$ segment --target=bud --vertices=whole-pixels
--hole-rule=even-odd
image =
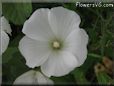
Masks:
[[[94,69],[96,74],[100,72],[104,72],[105,70],[105,68],[102,64],[98,63],[94,66]]]
[[[104,57],[102,61],[106,68],[107,68],[107,72],[111,74],[113,71],[113,61],[108,58],[109,57]]]

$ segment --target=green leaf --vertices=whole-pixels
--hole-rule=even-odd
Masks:
[[[114,86],[114,79],[112,79],[109,83],[109,85],[113,85]]]
[[[18,47],[19,45],[19,43],[23,36],[23,34],[19,34],[10,42],[9,46],[12,47]]]
[[[80,68],[76,68],[74,72],[72,73],[74,76],[77,84],[89,84],[88,80],[85,78],[85,74],[84,73]]]
[[[75,12],[76,8],[75,3],[66,3],[62,5],[64,6],[62,7],[68,8],[66,9],[74,10]]]
[[[26,62],[24,58],[19,51],[15,53],[14,53],[13,57],[15,58],[12,58],[8,64],[12,65],[9,67],[11,68],[10,71],[12,75],[12,77],[16,79],[17,77],[29,70],[28,65],[27,67]],[[14,74],[15,74],[15,75],[14,76]]]
[[[2,58],[2,63],[6,63],[11,59],[12,59],[14,54],[17,52],[19,52],[18,48],[19,44],[19,42],[23,36],[24,35],[20,34],[19,35],[15,37],[16,38],[12,40],[9,44],[7,50],[3,53]]]
[[[22,3],[4,3],[2,4],[3,8],[2,6],[3,11],[3,15],[9,20],[13,23],[17,25],[19,25],[23,24],[25,20],[29,17],[32,11],[32,7],[31,3],[28,2],[28,3],[23,2],[25,3],[20,2]]]
[[[71,84],[75,84],[75,82],[74,77],[70,74],[65,76],[59,77],[51,77],[51,78],[57,86],[58,85],[61,84],[59,85],[63,84],[66,85]]]
[[[14,53],[18,51],[18,48],[16,47],[8,47],[7,49],[2,56],[2,63],[6,63],[12,58]]]
[[[108,83],[112,80],[110,76],[106,74],[108,73],[105,72],[100,72],[96,74],[97,79],[99,84],[110,84]]]
[[[17,52],[16,52],[11,56],[14,57],[10,59],[7,63],[3,64],[3,74],[5,79],[4,80],[5,83],[12,84],[16,78],[20,76],[22,74],[28,71],[29,70],[31,69],[27,67],[29,66],[26,66],[25,62],[26,64],[26,62],[24,58],[20,53],[18,50]]]

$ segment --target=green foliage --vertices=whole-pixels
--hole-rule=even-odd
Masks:
[[[83,70],[80,69],[82,68],[77,68],[77,70],[76,68],[74,72],[73,70],[73,73],[75,80],[77,84],[89,84],[88,80],[86,78]]]
[[[14,56],[12,55],[18,51],[17,47],[8,47],[5,54],[2,55],[2,63],[6,63]]]
[[[111,80],[112,80],[110,76],[106,74],[108,73],[105,72],[100,72],[96,74],[97,78],[99,84],[104,84],[108,85]]]
[[[76,84],[75,81],[75,77],[74,79],[73,75],[70,74],[65,76],[59,77],[51,77],[51,78],[54,82],[55,84],[59,85],[64,84],[65,85],[72,84]]]
[[[20,35],[16,35],[18,36],[14,38],[16,39],[13,39],[9,45],[9,46],[6,51],[6,53],[5,51],[2,57],[3,68],[3,79],[4,79],[3,83],[4,83],[7,84],[5,83],[9,84],[13,83],[16,78],[25,72],[29,70],[30,69],[26,66],[25,61],[25,60],[21,54],[18,48],[18,46],[19,42],[23,35],[22,34],[18,34]],[[5,76],[6,78],[5,80],[4,78]]]
[[[2,4],[3,8],[2,6],[3,14],[4,16],[13,23],[17,25],[23,24],[25,20],[29,17],[32,11],[32,7],[31,3],[27,3],[23,2],[24,3],[4,3]]]
[[[23,57],[22,56],[19,51],[18,51],[14,53],[13,52],[12,57],[7,63],[3,64],[3,70],[2,68],[3,72],[3,83],[6,84],[7,83],[8,84],[12,84],[16,78],[20,76],[22,74],[29,70],[29,68],[25,65],[25,61]]]

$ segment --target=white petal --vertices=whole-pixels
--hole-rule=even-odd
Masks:
[[[34,83],[33,83],[35,78],[34,79],[35,71],[31,70],[32,71],[29,71],[23,74],[16,79],[13,84],[17,85],[15,84],[19,85],[17,84],[24,84],[22,85],[27,84],[36,84]]]
[[[1,50],[0,54],[1,56],[3,52],[4,53],[8,46],[9,42],[9,38],[7,34],[3,31],[1,29],[0,40],[1,41],[0,45],[1,43],[0,48],[1,49],[0,52]]]
[[[76,57],[79,63],[78,65],[80,65],[78,66],[82,65],[87,57],[87,50],[88,36],[84,29],[79,29],[72,31],[72,32],[66,39],[65,43],[66,45],[65,46],[66,50],[71,51]]]
[[[49,22],[51,27],[53,31],[56,35],[64,38],[65,37],[73,30],[78,28],[81,21],[79,15],[73,11],[67,9],[62,7],[55,7],[53,8],[52,8],[50,13],[49,14]]]
[[[9,33],[11,35],[12,30],[11,29],[10,25],[5,17],[3,17],[5,16],[1,17],[1,29],[7,33]]]
[[[62,76],[67,74],[73,70],[77,65],[78,64],[77,60],[74,55],[66,51],[62,51],[58,53],[55,53],[51,54],[46,62],[42,65],[41,64],[41,69],[44,74],[49,77],[52,76],[58,76],[56,77],[61,76]]]
[[[22,84],[25,85],[23,84],[28,85],[26,84],[33,85],[31,84],[35,85],[48,84],[53,84],[53,81],[39,72],[40,71],[37,71],[31,70],[23,74],[16,79],[13,84],[15,85],[19,85],[20,83],[20,85]]]
[[[19,49],[22,54],[26,60],[26,64],[30,67],[35,68],[33,67],[40,66],[44,61],[45,63],[45,61],[48,57],[50,53],[48,45],[48,43],[40,41],[37,41],[27,37],[26,35],[25,37],[23,37],[19,44]]]
[[[39,72],[36,73],[37,80],[39,84],[50,84],[51,85],[55,83],[50,79]]]
[[[33,39],[40,40],[48,40],[55,35],[53,33],[48,22],[48,13],[50,12],[49,9],[45,9],[41,8],[43,9],[39,9],[35,11],[29,19],[29,20],[26,21],[23,27],[23,31],[22,29],[23,33],[24,33],[29,37]]]

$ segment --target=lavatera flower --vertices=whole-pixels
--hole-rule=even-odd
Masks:
[[[10,34],[10,36],[12,31],[9,23],[4,16],[2,18],[1,16],[0,25],[0,55],[1,57],[2,53],[4,53],[8,46],[9,42],[9,36],[7,35]],[[7,34],[7,33],[8,33],[8,34]]]
[[[45,76],[41,73],[39,71],[31,70],[23,74],[16,79],[13,84],[16,85],[21,85],[21,84],[25,85],[23,84],[28,85],[26,84],[31,85],[42,85],[40,84],[44,85],[43,84],[45,85],[50,84],[48,85],[53,85],[54,83],[52,80]]]
[[[83,64],[87,56],[87,50],[88,36],[84,29],[79,28],[80,20],[81,22],[79,15],[73,11],[67,9],[62,7],[55,7],[50,9],[44,8],[42,8],[35,11],[32,15],[24,24],[22,32],[26,35],[22,38],[22,39],[19,44],[19,47],[20,51],[26,60],[26,65],[27,65],[32,68],[41,66],[41,70],[45,75],[49,77],[51,76],[55,76],[57,77],[65,75],[72,71],[74,68],[78,67]]]

